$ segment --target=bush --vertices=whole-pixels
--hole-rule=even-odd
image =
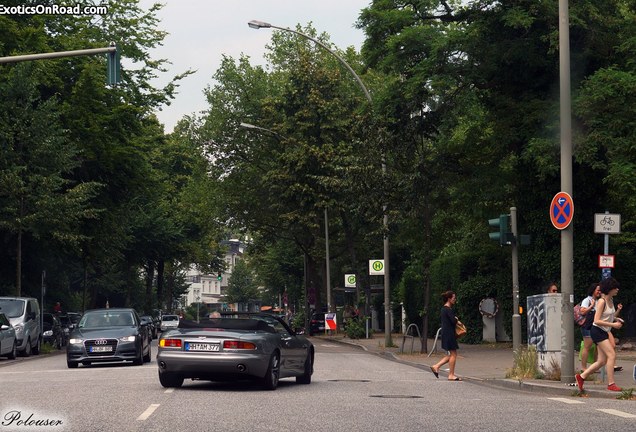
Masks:
[[[347,325],[345,329],[345,333],[349,339],[360,339],[366,337],[365,324],[366,318],[362,316],[359,316],[358,319],[349,320]]]

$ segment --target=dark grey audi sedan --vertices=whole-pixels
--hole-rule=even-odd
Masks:
[[[76,368],[79,364],[88,365],[95,362],[108,362],[131,361],[136,365],[140,365],[151,360],[150,331],[142,324],[136,310],[129,308],[92,309],[85,313],[78,324],[70,333],[67,348],[67,367]]]

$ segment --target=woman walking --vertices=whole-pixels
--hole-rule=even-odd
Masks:
[[[456,325],[459,321],[452,309],[456,302],[456,296],[455,292],[449,290],[442,294],[444,304],[441,310],[441,341],[442,347],[447,353],[441,360],[430,368],[435,377],[439,379],[439,368],[449,362],[449,370],[448,381],[461,381],[461,379],[455,375],[455,368],[457,356],[458,343],[455,334]]]
[[[609,336],[612,328],[619,329],[622,327],[622,320],[619,318],[615,320],[615,309],[613,299],[619,291],[619,283],[613,278],[608,278],[600,282],[601,296],[596,303],[596,309],[593,323],[590,332],[592,340],[597,346],[597,360],[580,374],[576,374],[575,378],[580,391],[583,391],[584,382],[587,377],[605,365],[609,383],[607,389],[611,391],[622,391],[622,389],[615,384],[614,377],[614,368],[616,355]]]

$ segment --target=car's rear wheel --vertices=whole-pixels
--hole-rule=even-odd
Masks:
[[[160,371],[159,376],[159,380],[162,386],[168,388],[178,388],[182,386],[184,379],[182,376],[173,373],[165,372],[161,373]]]
[[[70,368],[77,368],[78,366],[78,362],[74,362],[70,361],[67,360],[67,367]]]
[[[304,366],[304,371],[303,375],[296,377],[296,382],[300,384],[311,384],[311,379],[313,372],[313,364],[312,359],[311,352],[309,352],[306,359]]]
[[[8,358],[8,359],[12,360],[16,358],[17,356],[17,341],[14,340],[13,346],[12,349],[7,356]]]
[[[151,352],[151,346],[149,342],[148,347],[148,351],[147,355],[144,355],[143,360],[145,362],[151,362],[152,353]]]
[[[269,366],[265,375],[263,379],[263,387],[267,390],[275,390],[278,385],[280,373],[280,361],[278,353],[274,353],[271,357],[269,362]]]

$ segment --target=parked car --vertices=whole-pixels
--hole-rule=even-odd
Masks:
[[[86,311],[79,323],[70,333],[70,338],[67,348],[67,367],[76,368],[81,363],[86,366],[94,362],[132,361],[136,365],[141,365],[145,362],[151,362],[151,342],[149,333],[146,328],[142,325],[139,317],[135,310],[130,308],[111,308],[107,309],[98,309]]]
[[[11,325],[9,320],[4,313],[0,313],[0,356],[6,356],[10,359],[15,359],[17,355],[17,340],[15,330]]]
[[[320,313],[316,312],[311,315],[310,322],[309,335],[312,336],[316,334],[325,334],[325,313]]]
[[[178,315],[166,314],[161,317],[160,331],[163,332],[168,330],[177,328],[180,320]]]
[[[8,318],[16,333],[18,354],[28,357],[32,354],[39,354],[42,340],[41,320],[39,303],[37,299],[28,297],[0,297],[0,312],[4,313]]]
[[[193,321],[181,321],[179,328],[167,331],[161,335],[158,345],[157,363],[160,383],[165,387],[181,387],[185,378],[201,380],[221,381],[254,379],[259,380],[265,389],[272,390],[276,389],[281,378],[294,377],[298,383],[309,384],[313,373],[314,361],[314,347],[308,339],[293,332],[283,320],[270,314],[256,313],[239,313],[235,312],[230,315],[225,314],[220,318],[203,319],[200,323]]]
[[[152,339],[156,339],[158,331],[151,316],[147,315],[141,315],[140,318],[142,325],[146,326],[150,334],[151,338]]]
[[[50,313],[45,313],[42,315],[43,319],[42,329],[43,327],[43,341],[50,344],[52,346],[57,349],[61,349],[66,343],[67,338],[60,320],[57,316]]]

